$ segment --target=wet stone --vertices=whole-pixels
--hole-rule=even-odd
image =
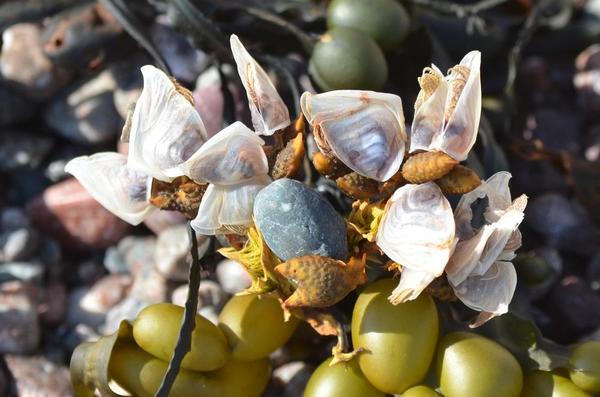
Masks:
[[[110,73],[106,71],[86,81],[81,82],[72,87],[63,94],[51,102],[44,112],[44,118],[47,124],[63,137],[73,142],[88,145],[95,145],[112,141],[117,138],[121,130],[121,119],[113,103],[113,94],[116,84]]]
[[[122,238],[129,230],[129,225],[105,209],[74,179],[69,179],[47,188],[42,195],[31,202],[28,207],[29,213],[40,230],[54,238],[64,249],[72,252],[86,250],[93,248],[104,248],[114,244]]]
[[[173,211],[152,211],[144,220],[144,225],[148,227],[152,231],[156,234],[160,234],[164,230],[168,228],[173,225],[179,224],[186,223],[186,219],[184,215],[179,212]]]
[[[103,323],[106,317],[108,310],[113,307],[124,299],[132,282],[130,276],[126,275],[108,275],[96,282],[91,288],[81,287],[73,291],[69,297],[69,302],[68,323],[73,325],[81,323],[89,325],[93,327],[97,327]]]
[[[50,361],[46,358],[42,356],[34,356],[30,357],[7,355],[5,360],[14,380],[18,397],[19,396],[70,397],[74,395],[71,386],[68,369],[64,366],[60,366]]]
[[[26,95],[37,100],[45,100],[55,93],[69,80],[68,73],[54,66],[52,62],[46,57],[43,51],[40,38],[41,30],[36,23],[21,23],[13,25],[4,31],[2,35],[3,44],[0,59],[0,71],[3,78],[7,80]]]
[[[301,361],[293,361],[276,368],[273,372],[273,377],[274,381],[281,389],[282,393],[281,395],[288,397],[302,397],[306,385],[315,368]]]
[[[31,228],[20,228],[18,229],[0,233],[0,261],[19,261],[29,259],[36,251],[40,244],[39,237],[35,230]]]
[[[189,263],[191,263],[190,246],[188,232],[188,226],[184,224],[179,224],[162,231],[158,237],[154,257],[157,269],[162,274],[169,280],[178,281],[186,281],[188,276]],[[197,235],[198,245],[198,257],[202,258],[206,252],[210,244],[209,236]]]
[[[25,212],[22,208],[16,207],[7,207],[0,210],[0,228],[5,231],[8,230],[14,230],[16,229],[30,226],[30,222]]]
[[[219,284],[211,280],[201,280],[199,288],[199,308],[206,307],[214,307],[218,312],[223,307],[227,300],[228,295]],[[188,289],[187,283],[175,289],[171,295],[171,302],[177,305],[184,306],[187,297]]]
[[[6,126],[29,120],[37,111],[36,105],[29,100],[16,93],[12,89],[0,84],[0,102],[3,106],[0,106],[0,126]]]
[[[556,332],[564,332],[564,335],[559,335],[557,339],[562,342],[571,340],[574,336],[589,332],[600,326],[600,298],[588,285],[583,279],[575,276],[565,276],[553,290],[550,295],[549,303],[549,309],[557,325]],[[555,335],[548,335],[552,337]]]
[[[23,167],[30,169],[34,169],[38,167],[52,148],[53,144],[50,138],[31,133],[26,131],[14,130],[6,130],[0,134],[0,171],[11,171]]]
[[[17,354],[28,354],[34,351],[38,347],[40,340],[40,330],[35,299],[36,290],[31,286],[21,282],[15,281],[0,285],[0,354],[12,353]]]
[[[114,332],[118,329],[119,323],[123,320],[133,320],[143,308],[145,308],[149,303],[137,297],[130,295],[109,310],[106,315],[106,320],[104,324],[101,328],[102,334],[109,334]]]
[[[0,282],[13,281],[21,281],[36,284],[41,284],[45,270],[44,265],[38,261],[33,261],[31,262],[9,262],[0,264]]]
[[[252,279],[251,278],[243,266],[239,263],[233,260],[225,259],[218,263],[215,271],[217,279],[224,291],[232,295],[242,291],[251,286]]]
[[[80,344],[87,341],[93,342],[99,339],[100,335],[91,327],[87,325],[83,324],[78,324],[72,328],[62,330],[62,344],[68,351],[72,351]]]
[[[284,260],[306,255],[320,255],[345,260],[347,255],[346,227],[343,219],[327,201],[315,191],[300,182],[288,179],[281,179],[272,183],[259,192],[256,198],[254,206],[254,216],[257,224],[267,244],[276,255]]]

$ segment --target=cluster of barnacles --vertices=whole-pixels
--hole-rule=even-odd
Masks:
[[[305,318],[312,309],[332,306],[367,279],[365,269],[368,254],[385,254],[391,261],[388,267],[401,273],[399,284],[388,299],[394,304],[414,299],[436,280],[445,279],[454,296],[480,314],[471,325],[476,326],[507,311],[516,286],[516,272],[511,262],[520,243],[519,227],[527,200],[525,195],[511,201],[508,172],[499,172],[483,182],[474,171],[458,163],[466,159],[476,140],[481,110],[480,53],[472,50],[445,77],[437,67],[425,68],[419,80],[421,90],[415,103],[415,117],[407,135],[401,100],[397,95],[369,91],[343,90],[316,94],[305,92],[300,99],[303,114],[292,122],[288,110],[265,71],[246,50],[235,35],[231,36],[231,49],[248,98],[254,130],[237,121],[211,137],[193,106],[193,96],[162,72],[151,66],[143,66],[144,88],[126,124],[125,138],[129,143],[128,156],[107,152],[75,158],[66,167],[102,205],[129,223],[138,224],[156,208],[181,211],[191,220],[191,227],[201,234],[244,235],[244,243],[223,249],[219,252],[244,264],[255,281],[247,292],[278,291],[286,309]],[[284,263],[269,250],[253,221],[253,204],[257,193],[274,179],[296,176],[303,163],[307,121],[319,150],[311,159],[318,172],[335,181],[341,190],[356,200],[347,221],[350,252],[347,261],[315,256],[294,258]],[[444,194],[463,195],[454,211]],[[483,211],[473,211],[472,207],[484,203]],[[293,282],[288,276],[295,269]],[[269,145],[261,137],[268,137]]]

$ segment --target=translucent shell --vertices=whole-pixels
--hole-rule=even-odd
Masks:
[[[440,276],[446,265],[455,241],[455,226],[452,211],[449,203],[435,183],[429,182],[424,184],[416,185],[410,184],[400,187],[389,200],[379,227],[376,239],[377,244],[388,257],[405,268],[430,273],[435,276]]]
[[[391,303],[395,305],[408,301],[416,299],[420,294],[436,277],[436,275],[430,272],[417,270],[408,268],[403,268],[398,286],[393,290],[391,295],[388,298]]]
[[[423,92],[419,94],[414,120],[412,124],[411,133],[410,153],[420,150],[430,151],[435,150],[440,150],[459,161],[464,161],[476,140],[479,125],[481,109],[481,92],[480,71],[481,55],[479,51],[471,51],[461,60],[460,64],[452,68],[448,76],[444,79],[440,78],[442,74],[435,66],[425,69],[423,76],[419,80]]]
[[[150,177],[130,169],[126,166],[127,157],[121,154],[112,152],[102,152],[87,156],[80,156],[69,161],[65,167],[65,171],[73,175],[96,200],[107,209],[120,218],[133,225],[141,223],[148,213],[155,208],[148,201]]]
[[[457,297],[466,305],[472,309],[483,312],[479,316],[470,327],[477,327],[495,316],[508,312],[508,306],[512,299],[517,283],[517,275],[514,267],[511,262],[497,261],[482,275],[471,276],[464,280],[461,284],[453,285],[454,291]]]
[[[157,179],[168,182],[181,174],[179,166],[193,155],[207,139],[207,132],[199,115],[185,96],[179,93],[175,85],[168,76],[158,69],[149,65],[141,67],[144,83],[144,87],[133,112],[130,128],[128,166],[132,169],[142,172]]]
[[[517,281],[515,269],[510,261],[516,256],[514,252],[521,245],[521,235],[518,228],[523,219],[523,214],[528,198],[523,195],[511,202],[508,184],[511,175],[507,172],[498,172],[474,190],[462,197],[455,211],[457,234],[460,239],[446,269],[448,280],[458,298],[471,308],[482,312],[471,326],[479,326],[493,317],[506,312],[515,290]],[[487,203],[485,210],[476,216],[472,207],[477,205],[477,199],[486,199],[480,203]]]
[[[235,122],[212,137],[180,167],[180,172],[200,183],[212,183],[222,185],[238,184],[242,181],[251,179],[268,173],[268,165],[266,156],[262,148],[263,140],[241,122]]]
[[[301,98],[302,111],[313,128],[315,139],[321,151],[326,155],[333,154],[347,166],[359,174],[378,181],[386,181],[398,171],[404,157],[406,137],[402,104],[399,96],[369,91],[347,90],[340,90],[314,95],[306,91]]]
[[[256,133],[270,136],[275,132],[287,126],[291,123],[287,107],[281,98],[266,72],[262,68],[247,51],[236,35],[231,35],[230,40],[231,50],[234,58],[237,65],[238,73],[245,88],[247,95],[252,118],[252,122]]]
[[[266,175],[262,175],[235,185],[209,185],[201,201],[197,217],[191,221],[191,225],[199,234],[211,235],[231,233],[243,233],[247,227],[252,225],[253,221],[252,217],[253,211],[254,200],[259,191],[271,182],[271,178]]]

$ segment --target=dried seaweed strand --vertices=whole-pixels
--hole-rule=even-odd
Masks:
[[[488,9],[490,9],[507,2],[509,0],[483,0],[473,4],[459,4],[446,1],[432,0],[408,0],[408,2],[418,7],[426,8],[440,13],[453,15],[459,18],[465,18],[474,16],[479,13]]]
[[[191,250],[192,262],[190,266],[188,280],[188,292],[185,304],[184,312],[179,335],[175,349],[166,373],[160,386],[154,397],[168,397],[172,386],[176,378],[180,368],[181,363],[184,357],[191,349],[191,335],[195,327],[195,317],[198,308],[199,286],[201,279],[201,273],[202,267],[198,257],[198,246],[195,232],[189,223],[189,236],[191,243]]]
[[[154,60],[157,66],[170,76],[172,74],[167,63],[150,39],[148,38],[149,34],[140,21],[128,7],[126,3],[122,0],[100,0],[103,6],[114,16],[127,32],[131,36],[136,40],[136,42],[146,50]]]

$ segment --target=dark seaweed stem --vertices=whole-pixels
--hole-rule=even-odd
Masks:
[[[527,18],[522,28],[519,33],[516,41],[509,54],[508,61],[508,74],[504,92],[509,95],[512,94],[514,82],[516,78],[517,70],[521,57],[522,51],[529,42],[539,26],[539,24],[541,17],[548,6],[553,3],[553,0],[541,0],[535,4],[534,8]]]
[[[208,46],[207,50],[212,50],[221,60],[230,62],[233,60],[227,44],[228,41],[216,25],[208,18],[204,14],[204,13],[188,0],[170,0],[170,2],[179,13],[178,17],[185,24],[179,28],[187,32],[198,43],[204,43]]]
[[[408,2],[418,7],[424,8],[443,14],[453,15],[459,18],[465,18],[474,16],[483,11],[490,9],[509,1],[507,0],[482,0],[473,4],[459,4],[450,2],[443,0],[408,0]]]
[[[202,267],[198,257],[198,245],[195,231],[189,224],[189,236],[191,243],[191,251],[192,261],[189,272],[188,280],[188,292],[185,304],[184,312],[179,335],[175,349],[166,373],[160,386],[154,397],[168,397],[172,386],[176,378],[180,368],[181,363],[184,357],[191,349],[191,335],[195,327],[195,316],[197,312],[198,306],[199,287],[201,279],[201,273]]]
[[[128,7],[126,3],[122,0],[100,0],[103,6],[114,16],[127,32],[131,36],[135,39],[137,43],[143,47],[152,57],[157,66],[170,76],[172,74],[167,63],[150,39],[148,32],[140,21]]]
[[[289,89],[293,99],[294,105],[294,111],[295,113],[293,119],[299,116],[301,112],[300,99],[300,91],[296,80],[293,75],[288,68],[280,59],[267,55],[263,55],[258,57],[277,70],[285,82]]]
[[[291,23],[285,19],[273,13],[259,8],[251,7],[244,7],[243,10],[249,14],[264,21],[274,24],[283,28],[295,37],[300,43],[307,54],[311,54],[315,44],[316,40],[297,26]]]

